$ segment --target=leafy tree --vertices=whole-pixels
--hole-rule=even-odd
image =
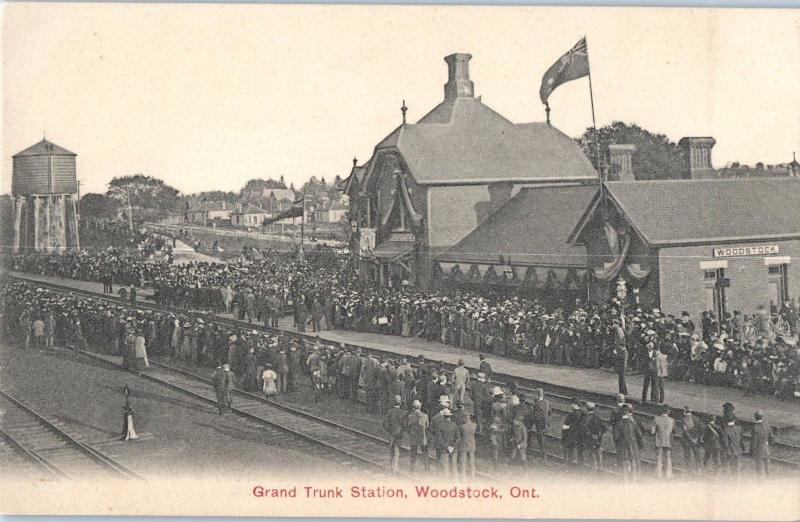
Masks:
[[[616,120],[610,125],[597,129],[600,145],[600,156],[607,175],[613,179],[617,173],[609,172],[608,149],[609,144],[631,144],[637,146],[632,158],[634,177],[639,180],[662,179],[680,179],[684,166],[684,158],[683,153],[676,143],[669,140],[665,135],[653,133],[634,124],[627,124]],[[584,134],[577,140],[596,169],[596,148],[595,131],[589,127]]]
[[[117,201],[122,205],[127,207],[129,198],[130,204],[133,208],[134,217],[155,213],[161,217],[169,212],[180,208],[179,191],[162,180],[154,177],[140,174],[130,176],[114,177],[109,184],[109,189],[106,193],[107,196]]]
[[[89,193],[81,197],[80,204],[81,218],[108,219],[113,219],[117,217],[121,205],[119,201],[103,194]]]

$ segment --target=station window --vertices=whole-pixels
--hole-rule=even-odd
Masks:
[[[768,266],[768,271],[769,281],[768,285],[770,305],[773,311],[778,311],[782,302],[789,299],[788,293],[787,268],[787,264],[779,264],[777,265]]]

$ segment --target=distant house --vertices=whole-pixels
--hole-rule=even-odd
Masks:
[[[322,223],[337,223],[342,221],[348,215],[348,207],[340,201],[326,201],[320,208],[315,210],[314,215],[314,221]]]
[[[209,226],[213,223],[219,224],[230,221],[233,210],[232,206],[223,201],[216,201],[212,202],[204,202],[197,206],[187,209],[185,218],[187,222],[203,226]]]
[[[259,227],[263,225],[264,221],[272,216],[270,212],[260,207],[250,204],[249,204],[231,213],[231,225],[235,227]]]

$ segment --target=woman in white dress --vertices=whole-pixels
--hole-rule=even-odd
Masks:
[[[273,370],[272,365],[267,363],[261,377],[263,382],[263,392],[266,397],[271,397],[277,395],[277,381],[278,377],[277,373]]]

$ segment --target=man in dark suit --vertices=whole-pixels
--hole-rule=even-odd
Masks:
[[[460,429],[452,420],[452,414],[448,408],[444,408],[441,413],[444,419],[438,425],[435,435],[436,439],[436,445],[441,461],[442,471],[445,476],[452,474],[456,477],[458,476],[457,465],[457,459],[460,437]]]
[[[582,464],[582,429],[583,413],[577,399],[573,398],[571,402],[572,404],[572,409],[563,422],[562,429],[562,442],[564,461],[565,465],[572,466],[575,462],[575,451],[578,450],[578,464]]]
[[[643,380],[641,397],[641,401],[646,403],[648,389],[650,389],[651,402],[658,402],[658,393],[655,378],[657,371],[656,365],[657,353],[653,342],[648,342],[646,346],[645,361],[643,371]]]
[[[603,470],[603,458],[602,439],[606,429],[605,421],[595,412],[595,404],[590,401],[586,403],[587,413],[583,419],[583,429],[585,440],[585,444],[588,448],[592,457],[593,469],[597,471]]]
[[[235,389],[234,378],[233,373],[230,371],[228,363],[216,368],[213,380],[215,392],[217,398],[218,414],[221,415],[226,412],[231,412],[231,391]]]
[[[389,444],[391,467],[393,473],[399,473],[399,459],[400,449],[406,425],[406,413],[400,407],[402,402],[400,394],[393,397],[393,407],[388,410],[383,422],[383,427],[390,437]]]
[[[742,438],[742,429],[736,421],[736,418],[733,412],[734,406],[728,402],[723,405],[723,416],[721,426],[722,459],[727,473],[735,477],[739,476],[741,469],[741,456],[744,452],[744,448]]]
[[[623,404],[622,409],[622,417],[614,428],[614,437],[616,444],[616,449],[621,457],[623,468],[623,475],[626,482],[637,481],[639,476],[639,467],[643,445],[643,435],[638,425],[632,417],[632,410],[629,404]]]
[[[751,429],[750,440],[749,454],[753,460],[756,472],[759,480],[765,480],[769,475],[769,459],[770,455],[769,446],[773,441],[773,436],[768,422],[764,419],[762,410],[757,410],[754,415],[755,421]]]

